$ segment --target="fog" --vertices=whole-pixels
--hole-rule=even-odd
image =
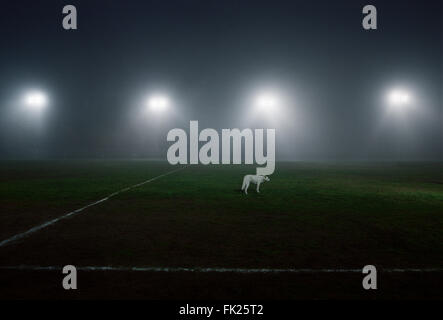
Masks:
[[[2,42],[0,56],[0,159],[95,158],[166,158],[168,131],[174,128],[189,130],[189,120],[198,120],[200,128],[276,128],[276,160],[443,160],[443,5],[441,1],[373,1],[378,13],[378,29],[370,31],[362,29],[362,11],[365,1],[220,1],[75,1],[78,12],[78,30],[64,30],[61,24],[64,1],[18,1],[2,3],[0,18],[0,34]],[[262,92],[273,92],[279,99],[279,108],[268,115],[259,113],[253,106],[253,98]],[[30,90],[39,90],[48,96],[47,108],[39,113],[23,108],[23,95]],[[146,98],[159,91],[170,99],[170,108],[161,114],[146,112]],[[388,95],[396,88],[404,88],[412,98],[407,109],[393,111],[389,109]]]

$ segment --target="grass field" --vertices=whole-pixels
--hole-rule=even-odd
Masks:
[[[79,290],[64,291],[61,285],[62,271],[0,270],[0,298],[147,298],[151,299],[228,298],[284,299],[299,298],[423,298],[442,299],[443,272],[421,273],[383,273],[382,268],[443,268],[443,163],[323,163],[279,162],[270,181],[262,185],[260,195],[251,187],[247,196],[240,192],[242,176],[255,171],[253,166],[189,166],[172,174],[117,195],[76,215],[0,248],[0,266],[61,266],[69,264],[80,266],[274,268],[360,268],[368,264],[376,265],[380,271],[378,291],[364,291],[361,285],[362,275],[358,273],[304,274],[264,274],[103,271],[79,271]],[[95,201],[126,187],[146,180],[177,168],[162,162],[148,161],[53,161],[49,162],[0,162],[0,241]]]

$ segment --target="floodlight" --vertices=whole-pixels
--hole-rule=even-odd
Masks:
[[[157,113],[166,111],[169,107],[170,105],[170,101],[168,97],[164,95],[152,95],[154,96],[150,96],[147,100],[147,107],[148,107],[150,111],[157,112]]]
[[[279,101],[276,95],[275,95],[271,93],[268,92],[257,95],[255,102],[256,109],[263,112],[270,113],[275,112],[279,105]]]
[[[401,89],[394,89],[389,92],[387,97],[389,105],[392,109],[397,109],[395,110],[403,109],[410,104],[411,100],[411,97],[409,92],[405,90]]]
[[[48,103],[48,99],[46,95],[46,94],[40,91],[31,91],[26,94],[25,93],[24,101],[26,106],[30,109],[35,111],[39,111],[44,110]]]

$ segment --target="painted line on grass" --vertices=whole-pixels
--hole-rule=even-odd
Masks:
[[[172,273],[176,272],[199,273],[239,273],[243,274],[266,273],[272,274],[273,273],[362,273],[362,269],[330,268],[315,269],[305,268],[285,268],[281,269],[265,268],[232,268],[210,267],[205,268],[201,267],[135,267],[113,266],[80,266],[75,268],[80,271],[112,271],[135,272],[159,272]],[[36,271],[59,271],[64,268],[61,266],[44,266],[22,265],[15,266],[0,266],[0,270],[13,270]],[[420,273],[443,272],[443,268],[380,268],[380,272],[395,273]]]
[[[106,201],[115,196],[119,194],[141,186],[148,183],[156,180],[163,177],[184,169],[186,166],[170,171],[137,184],[124,188],[109,195],[104,198],[94,202],[85,206],[48,221],[34,227],[24,232],[15,235],[11,237],[0,242],[0,247],[2,247],[13,242],[21,239],[31,234],[41,230],[58,222],[80,213],[86,209],[99,204]]]

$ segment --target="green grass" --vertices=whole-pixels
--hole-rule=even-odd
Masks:
[[[44,258],[59,264],[67,260],[85,264],[254,267],[359,267],[366,264],[375,264],[386,267],[443,267],[443,165],[427,163],[371,164],[291,163],[278,163],[271,181],[263,184],[259,195],[251,184],[248,196],[240,192],[242,175],[255,172],[253,166],[190,166],[183,170],[122,194],[73,218],[60,223],[23,241],[23,254],[9,254],[7,260],[11,263],[38,263],[41,251],[29,252],[36,245],[48,251]],[[21,170],[16,166],[17,173],[10,181],[2,184],[2,199],[7,198],[18,207],[25,203],[32,208],[32,200],[39,204],[54,203],[59,210],[54,215],[66,212],[61,205],[73,201],[84,204],[121,188],[173,169],[159,162],[110,162],[55,163],[28,164]],[[30,210],[27,215],[40,215]],[[68,253],[65,248],[76,248]],[[15,250],[13,246],[2,251]],[[22,228],[28,225],[24,220]],[[27,190],[33,195],[30,199]]]
[[[168,163],[151,162],[147,165],[146,161],[90,161],[5,161],[0,163],[0,236],[4,238],[25,230],[33,226],[97,200],[115,191],[166,171],[169,167]]]
[[[269,268],[360,268],[368,263],[382,267],[443,267],[443,163],[321,163],[279,162],[270,182],[262,184],[260,195],[251,184],[248,196],[240,191],[243,175],[256,172],[254,166],[189,166],[180,171],[118,195],[71,218],[62,221],[10,245],[0,248],[0,265],[64,265],[163,266]],[[99,199],[115,191],[175,169],[166,163],[147,161],[55,161],[51,162],[0,162],[0,240]],[[182,299],[190,297],[303,298],[366,297],[360,286],[361,280],[358,275],[303,276],[291,275],[247,277],[221,274],[193,275],[113,275],[107,273],[88,276],[78,297],[107,297],[105,288],[112,288],[112,298],[170,296]],[[380,297],[422,297],[441,298],[441,273],[427,275],[385,275]],[[36,273],[38,288],[27,282],[12,281],[11,277],[27,279],[25,274],[4,271],[0,277],[0,297],[58,296],[59,278],[49,273]],[[165,283],[172,287],[165,291]],[[127,285],[124,279],[133,279]]]

